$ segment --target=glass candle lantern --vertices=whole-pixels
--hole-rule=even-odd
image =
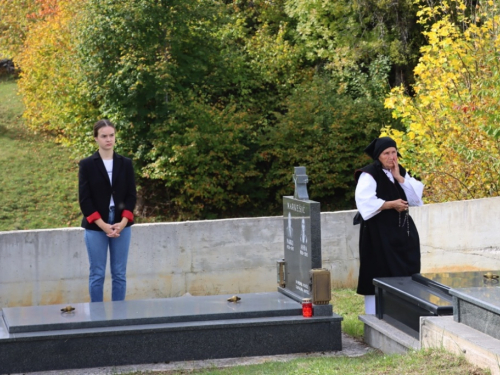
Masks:
[[[283,259],[277,261],[277,282],[280,287],[284,288],[286,285],[286,279],[285,260]]]

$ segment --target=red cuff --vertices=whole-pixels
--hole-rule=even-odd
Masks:
[[[128,219],[129,221],[133,222],[134,220],[134,215],[131,211],[125,210],[123,210],[122,213],[122,217],[124,217]]]
[[[95,221],[101,218],[101,215],[97,211],[88,216],[87,219],[88,223],[91,224]]]

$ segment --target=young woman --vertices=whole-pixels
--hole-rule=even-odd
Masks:
[[[110,264],[112,280],[112,301],[124,300],[126,292],[126,270],[128,254],[131,237],[131,227],[134,217],[133,212],[136,202],[136,190],[134,172],[131,159],[122,156],[114,152],[115,138],[115,127],[109,120],[99,120],[94,125],[93,134],[99,149],[91,156],[80,161],[79,166],[79,201],[81,210],[83,214],[82,227],[86,229],[84,236],[90,262],[89,289],[91,302],[103,302],[103,289],[106,267],[108,247],[110,254]]]

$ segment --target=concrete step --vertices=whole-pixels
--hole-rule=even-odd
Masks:
[[[409,350],[416,350],[420,349],[420,344],[418,340],[404,332],[394,327],[383,320],[379,319],[374,315],[362,315],[358,317],[364,324],[364,341],[369,345],[387,354],[400,354],[405,353]]]
[[[452,317],[426,317],[421,319],[420,336],[421,348],[443,348],[448,351],[465,357],[467,361],[482,368],[486,368],[490,369],[492,375],[500,375],[500,340],[494,338],[464,324],[454,321]]]

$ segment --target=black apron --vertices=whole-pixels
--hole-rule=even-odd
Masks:
[[[410,276],[420,272],[420,248],[418,231],[410,215],[406,212],[398,212],[393,209],[381,211],[373,217],[365,221],[361,219],[359,246],[360,266],[357,293],[363,295],[371,295],[375,294],[373,279],[383,277]],[[403,189],[397,181],[393,183],[384,172],[379,160],[355,172],[356,182],[361,173],[365,172],[371,175],[377,183],[376,194],[378,198],[388,201],[400,199],[407,200]],[[402,176],[406,176],[406,171],[400,165],[400,172]]]

